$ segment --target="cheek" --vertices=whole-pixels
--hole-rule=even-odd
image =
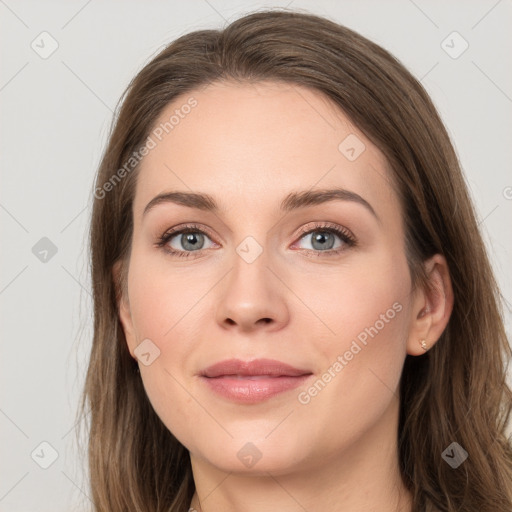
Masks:
[[[324,363],[323,373],[317,387],[322,391],[306,390],[305,402],[311,398],[306,410],[310,405],[322,415],[324,410],[330,413],[321,420],[327,425],[344,425],[347,435],[354,434],[359,427],[372,424],[387,408],[397,389],[405,356],[409,322],[410,278],[406,259],[390,255],[376,261],[354,268],[335,284],[328,287],[330,300],[323,301],[323,319],[335,333],[324,338],[325,342],[321,349]],[[332,432],[332,439],[336,439],[336,428]]]
[[[343,438],[347,442],[377,421],[391,401],[399,379],[405,355],[406,313],[410,283],[405,259],[387,252],[359,258],[356,264],[321,270],[304,274],[291,267],[279,269],[279,274],[294,294],[275,281],[276,293],[285,303],[290,316],[287,328],[297,333],[297,350],[304,354],[310,354],[321,382],[315,390],[304,389],[309,399],[307,405],[296,398],[293,402],[295,418],[304,435],[326,450],[338,450]],[[170,431],[191,450],[200,452],[203,431],[220,429],[205,411],[203,403],[190,392],[192,361],[210,335],[222,336],[212,316],[219,299],[214,286],[225,273],[214,266],[194,265],[192,270],[184,265],[171,267],[163,257],[138,256],[134,253],[129,278],[130,299],[134,324],[140,341],[146,338],[153,340],[160,350],[160,355],[150,367],[141,366],[141,374],[148,397],[157,414]],[[265,442],[275,443],[276,454],[284,440],[277,435]],[[244,424],[239,429],[243,432],[249,427]],[[225,432],[219,431],[220,438],[224,439]]]
[[[310,348],[322,365],[318,368],[321,378],[317,388],[320,392],[306,390],[305,403],[311,398],[320,409],[336,412],[358,411],[364,403],[366,411],[377,414],[391,397],[398,384],[405,356],[409,322],[408,315],[410,284],[409,272],[406,260],[389,252],[367,261],[360,260],[360,264],[335,275],[315,277],[315,294],[311,293],[305,301],[323,322],[314,322],[322,334]],[[302,329],[307,329],[305,321]]]
[[[304,279],[290,274],[285,278],[292,284],[294,291],[308,307],[309,311],[299,321],[302,328],[316,333],[317,343],[315,349],[320,350],[331,360],[336,355],[350,349],[353,340],[358,340],[362,346],[384,352],[403,341],[407,325],[406,307],[410,299],[409,295],[411,285],[407,263],[404,256],[394,254],[390,251],[382,251],[375,254],[369,254],[354,259],[354,264],[342,265],[334,271],[318,273],[313,278]],[[380,340],[380,343],[372,343],[370,348],[370,340]]]
[[[303,345],[297,348],[302,352],[311,353],[324,367],[333,363],[337,356],[351,350],[355,359],[362,360],[370,357],[378,364],[388,363],[402,348],[406,332],[405,309],[410,288],[410,280],[405,257],[384,251],[353,259],[357,264],[340,265],[339,269],[320,269],[313,273],[304,274],[291,267],[279,269],[281,276],[294,292],[294,297],[276,281],[276,293],[285,301],[290,316],[289,328],[299,333],[308,333]],[[183,373],[189,355],[193,353],[196,342],[201,343],[215,327],[212,315],[216,302],[214,286],[222,275],[214,265],[172,266],[160,255],[148,254],[141,251],[132,255],[129,285],[132,316],[139,342],[147,338],[153,341],[161,351],[160,362],[171,371],[176,368]]]
[[[188,389],[190,385],[187,379],[193,371],[192,357],[200,340],[205,338],[204,333],[207,319],[199,316],[205,303],[204,299],[212,287],[212,280],[204,272],[170,266],[165,258],[157,255],[134,251],[131,257],[129,279],[130,308],[138,343],[148,338],[157,347],[159,354],[150,365],[139,364],[141,376],[148,397],[156,413],[167,427],[180,438],[189,431],[192,419],[196,420],[204,414]]]
[[[179,330],[182,323],[189,325],[190,316],[194,314],[194,309],[212,286],[210,280],[199,272],[183,267],[173,267],[160,255],[152,254],[148,256],[141,251],[141,255],[133,254],[130,268],[129,285],[130,301],[133,321],[140,339],[149,338],[160,344],[173,337],[174,333]]]

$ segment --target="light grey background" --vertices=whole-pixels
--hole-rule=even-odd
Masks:
[[[491,0],[457,2],[415,0],[377,1],[260,2],[208,0],[154,2],[81,0],[55,2],[0,0],[0,37],[2,52],[0,63],[1,175],[0,204],[1,248],[0,296],[2,341],[0,413],[1,444],[0,511],[55,511],[85,510],[89,505],[86,468],[76,449],[74,425],[77,402],[82,385],[91,338],[91,302],[86,247],[93,177],[103,149],[114,106],[129,81],[162,45],[191,30],[220,27],[247,12],[270,6],[299,8],[327,16],[361,33],[394,53],[424,84],[444,119],[465,170],[497,276],[505,297],[511,300],[512,208],[511,142],[512,110],[512,35],[512,2]],[[42,263],[32,248],[45,236],[57,247],[57,253]],[[470,46],[459,58],[452,58],[441,45],[452,46],[451,53],[461,50],[463,41],[449,34],[456,30]],[[52,461],[52,449],[39,443],[48,442],[59,455],[46,470],[39,466]],[[59,44],[57,50],[45,60],[39,54],[51,50],[52,38]],[[510,309],[505,316],[510,333]]]

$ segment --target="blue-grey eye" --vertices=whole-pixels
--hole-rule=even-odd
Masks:
[[[320,230],[318,229],[309,232],[302,237],[302,240],[309,238],[312,239],[310,243],[311,247],[301,247],[307,249],[313,249],[318,251],[322,251],[334,249],[338,248],[342,245],[340,236],[333,232],[324,229]],[[336,239],[337,237],[340,241],[336,247],[335,245]]]
[[[179,233],[171,237],[169,244],[172,249],[179,251],[195,251],[200,250],[204,248],[206,238],[204,234],[195,231],[193,232],[189,232]]]

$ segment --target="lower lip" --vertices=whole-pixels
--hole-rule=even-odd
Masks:
[[[309,378],[311,374],[298,376],[261,377],[239,378],[231,376],[224,376],[211,378],[207,377],[202,377],[211,390],[224,397],[236,402],[245,403],[257,403],[268,399],[276,395],[293,389],[303,384],[305,380]]]

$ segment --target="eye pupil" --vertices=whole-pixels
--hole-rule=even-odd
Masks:
[[[312,237],[312,246],[317,249],[325,250],[331,249],[334,244],[334,237],[332,233],[323,231],[315,231]],[[330,236],[330,243],[326,243]],[[319,247],[314,245],[320,243]]]
[[[202,245],[201,242],[204,242],[204,236],[199,233],[186,233],[182,235],[182,245],[184,249],[197,250]],[[187,246],[188,243],[191,246]]]

